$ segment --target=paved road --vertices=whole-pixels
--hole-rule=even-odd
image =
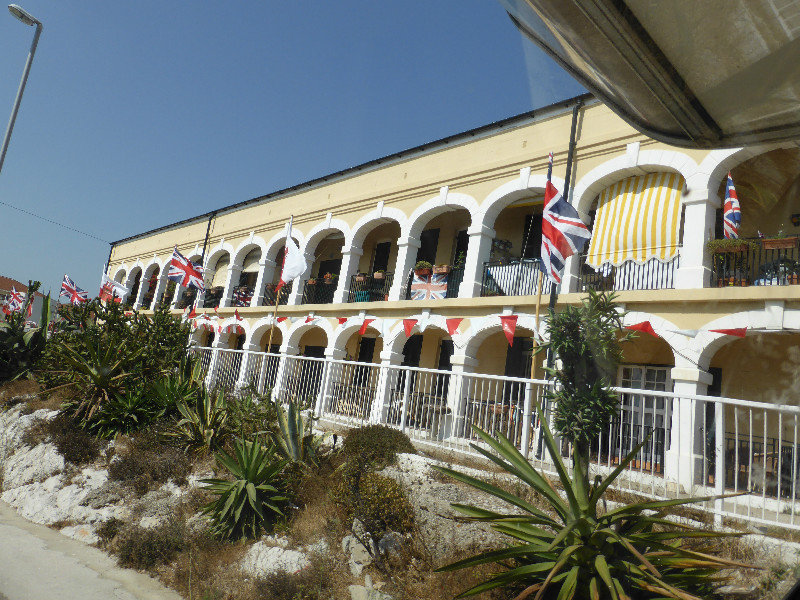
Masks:
[[[0,502],[0,600],[180,600],[180,596],[146,575],[131,570],[118,568],[113,559],[98,549],[87,546],[46,527],[32,523],[22,518],[7,504]]]

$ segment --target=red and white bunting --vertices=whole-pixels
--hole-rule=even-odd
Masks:
[[[646,333],[654,337],[659,337],[649,321],[644,321],[639,323],[631,325],[625,326],[625,329]]]
[[[244,320],[240,315],[238,311],[238,309],[236,309],[234,313],[234,315],[237,321],[242,321]]]
[[[373,319],[375,318],[369,319],[365,318],[359,330],[359,335],[364,335],[369,325],[377,319]]]
[[[277,318],[277,322],[280,323],[285,321],[290,317],[283,316],[285,317],[279,317]]]
[[[220,327],[220,332],[223,333],[234,334],[239,335],[243,335],[246,331],[239,325],[234,323],[224,327],[225,328]]]
[[[348,318],[349,317],[338,317],[337,320],[339,325],[342,325],[347,322]]]
[[[403,319],[403,324],[406,337],[410,337],[413,329],[417,323],[417,319],[412,319]]]
[[[464,318],[449,318],[445,320],[448,332],[451,337],[457,333],[458,333],[458,329],[460,325]]]
[[[515,330],[517,325],[518,315],[501,315],[500,318],[502,330],[505,335],[510,347],[513,347],[513,343]]]
[[[306,324],[311,323],[316,320],[317,317],[309,315],[309,316],[306,317],[305,322]]]

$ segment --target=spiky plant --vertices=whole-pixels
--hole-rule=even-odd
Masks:
[[[41,283],[28,281],[28,288],[23,305],[20,309],[6,316],[5,320],[0,321],[0,382],[22,378],[29,375],[34,365],[44,350],[47,342],[47,333],[50,321],[51,301],[49,294],[43,300],[39,326],[34,328],[26,328],[26,321],[29,310],[35,298],[35,294]]]
[[[701,550],[687,548],[685,541],[699,538],[711,541],[733,535],[702,530],[666,519],[669,508],[719,498],[714,496],[628,504],[607,511],[603,510],[603,496],[608,488],[648,441],[643,441],[604,479],[597,477],[590,489],[583,486],[584,475],[577,464],[572,477],[561,458],[558,446],[543,418],[542,423],[543,439],[553,461],[563,492],[530,464],[509,439],[500,434],[496,439],[477,427],[473,428],[490,450],[472,443],[475,450],[518,479],[542,499],[547,508],[538,508],[525,499],[486,482],[444,467],[434,467],[445,475],[496,497],[514,507],[509,513],[502,513],[462,504],[453,504],[454,508],[471,520],[488,522],[494,530],[513,538],[513,543],[503,549],[488,552],[442,567],[438,571],[450,571],[498,562],[506,571],[459,594],[458,598],[471,596],[499,587],[508,587],[517,592],[514,600],[550,598],[561,600],[631,600],[665,598],[681,600],[698,600],[711,594],[713,578],[721,569],[750,566],[721,559]]]
[[[224,391],[211,392],[202,387],[187,398],[179,399],[176,404],[180,417],[173,427],[166,434],[188,449],[206,453],[218,448],[229,433],[228,422],[229,415]]]
[[[215,454],[217,461],[228,470],[233,479],[207,479],[202,481],[204,488],[217,497],[201,510],[212,521],[212,532],[227,539],[257,538],[263,530],[268,532],[277,517],[283,514],[280,506],[287,500],[280,489],[280,476],[288,461],[278,457],[271,448],[266,448],[256,441],[242,440],[235,441],[233,456],[222,451]]]
[[[269,431],[268,433],[278,454],[293,463],[300,464],[319,465],[319,447],[323,438],[312,433],[313,418],[304,418],[302,412],[296,403],[289,401],[287,410],[276,402],[277,418],[277,431]]]

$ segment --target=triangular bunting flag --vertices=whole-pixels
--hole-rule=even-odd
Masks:
[[[642,332],[646,333],[655,337],[659,337],[653,328],[649,321],[644,321],[639,323],[627,326],[625,328],[630,330]]]
[[[513,343],[514,335],[518,318],[518,315],[500,315],[501,325],[504,333],[508,341],[509,345],[513,347]]]
[[[197,315],[197,313],[193,304],[191,308],[191,309],[187,316],[187,318],[191,319],[196,317]]]
[[[696,337],[700,330],[692,329],[670,329],[668,331],[692,338]]]
[[[364,335],[368,326],[376,319],[365,319],[360,329],[359,330],[359,335]]]
[[[279,323],[287,320],[289,318],[285,316],[283,317],[279,317],[277,318],[277,322],[279,322]]]
[[[456,334],[460,325],[464,318],[450,318],[446,320],[446,324],[448,332],[451,337]]]
[[[338,317],[337,320],[339,324],[340,325],[344,324],[348,319],[348,317]]]
[[[305,320],[305,323],[310,323],[314,321],[315,319],[315,317],[313,316],[307,316]]]
[[[742,328],[720,329],[711,329],[708,331],[742,338],[745,338],[748,327]]]
[[[245,320],[239,315],[238,310],[239,309],[235,309],[235,311],[234,315],[236,319],[236,320],[241,321]]]
[[[405,332],[406,337],[410,337],[412,331],[414,327],[417,323],[417,319],[403,319],[403,324]]]

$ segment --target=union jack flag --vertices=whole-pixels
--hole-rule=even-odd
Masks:
[[[203,269],[200,265],[191,262],[177,251],[176,246],[170,263],[170,268],[168,274],[168,279],[179,283],[179,285],[186,287],[196,287],[200,292],[204,292]]]
[[[739,237],[739,228],[741,221],[741,212],[737,194],[730,171],[727,176],[726,188],[723,208],[724,210],[723,220],[724,236],[727,239],[735,239]]]
[[[250,306],[252,299],[253,295],[253,291],[249,288],[245,286],[235,288],[233,295],[233,305],[241,307]]]
[[[75,285],[69,276],[65,274],[63,280],[59,297],[67,298],[70,303],[76,305],[81,304],[88,301],[88,293]]]
[[[418,276],[414,274],[411,287],[411,300],[443,299],[446,297],[448,274],[434,274],[430,276]]]
[[[560,283],[566,258],[575,253],[581,251],[586,242],[591,238],[591,233],[586,225],[582,221],[577,212],[564,198],[551,182],[553,159],[554,154],[550,153],[545,194],[542,225],[541,270],[556,284]]]
[[[7,315],[22,309],[24,299],[24,295],[20,292],[15,291],[17,290],[12,285],[12,291],[5,301],[2,308],[3,312]]]

